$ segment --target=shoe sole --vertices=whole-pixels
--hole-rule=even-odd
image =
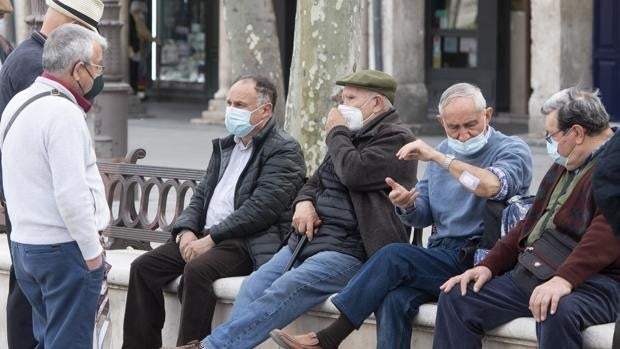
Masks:
[[[287,349],[292,349],[289,345],[284,342],[275,332],[276,331],[271,331],[269,334],[271,339],[278,345],[282,348]]]

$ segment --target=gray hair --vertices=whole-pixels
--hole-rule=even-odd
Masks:
[[[99,44],[104,51],[107,47],[107,41],[102,36],[79,25],[75,24],[65,24],[53,30],[51,34],[45,43],[42,56],[42,62],[43,70],[53,75],[62,75],[66,73],[70,73],[76,63],[82,61],[86,63],[91,63],[93,50],[95,43]]]
[[[545,116],[557,110],[558,126],[559,130],[565,131],[574,125],[579,125],[583,127],[587,134],[597,134],[603,131],[609,127],[609,116],[600,99],[598,90],[592,91],[582,90],[576,87],[572,87],[560,91],[551,96],[548,100],[544,102],[540,110]]]
[[[234,80],[233,84],[242,80],[251,80],[255,82],[255,90],[257,94],[257,105],[260,106],[268,103],[272,103],[272,110],[275,109],[277,98],[277,90],[275,86],[271,80],[264,76],[257,74],[251,73],[241,75]]]
[[[451,86],[442,93],[438,106],[438,111],[440,115],[443,114],[444,108],[457,98],[466,97],[470,98],[474,103],[476,110],[483,111],[486,107],[486,101],[479,87],[469,83],[458,83]]]

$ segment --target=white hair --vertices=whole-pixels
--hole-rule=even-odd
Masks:
[[[60,75],[70,72],[76,63],[82,61],[86,63],[91,63],[92,59],[93,49],[95,43],[99,44],[104,51],[107,47],[107,41],[102,36],[79,25],[75,24],[65,24],[53,30],[46,42],[44,46],[42,58],[42,65],[44,71],[54,75]]]
[[[476,110],[483,111],[486,107],[486,101],[480,89],[476,86],[472,84],[466,83],[458,83],[451,86],[442,93],[438,106],[439,115],[442,115],[445,108],[448,105],[453,101],[458,98],[465,97],[471,98],[474,103]]]

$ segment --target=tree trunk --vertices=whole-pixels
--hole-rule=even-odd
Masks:
[[[335,104],[332,98],[341,88],[334,84],[336,80],[354,71],[359,62],[361,39],[362,35],[361,28],[364,0],[300,0],[297,5],[294,45],[288,97],[286,104],[285,128],[299,141],[304,152],[309,175],[313,173],[323,159],[325,152],[325,135],[324,126],[329,109]]]
[[[224,0],[224,6],[225,24],[230,51],[231,71],[233,79],[243,74],[250,73],[257,73],[270,78],[277,88],[278,99],[274,109],[274,115],[279,125],[283,125],[284,117],[284,96],[282,76],[282,69],[279,44],[276,27],[276,19],[272,0],[254,0],[250,2],[243,0]]]

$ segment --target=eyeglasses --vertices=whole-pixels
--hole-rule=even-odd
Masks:
[[[105,67],[101,65],[99,65],[92,63],[87,63],[87,64],[96,68],[96,75],[99,76],[103,74]]]
[[[545,131],[544,138],[548,143],[552,143],[552,137],[559,133],[560,132],[562,132],[562,130],[559,130],[555,132],[551,134],[550,135],[548,131]]]

